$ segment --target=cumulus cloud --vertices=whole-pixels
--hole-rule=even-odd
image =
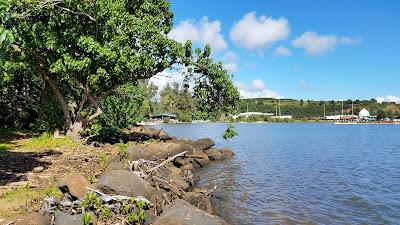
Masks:
[[[182,72],[173,72],[165,70],[165,71],[159,73],[149,79],[149,83],[153,83],[154,85],[158,86],[158,93],[166,87],[167,85],[168,84],[173,85],[171,84],[176,83],[180,84],[180,87],[183,83],[184,79]]]
[[[311,55],[320,55],[333,50],[337,47],[338,44],[349,45],[353,45],[361,43],[361,36],[350,37],[346,36],[340,37],[338,38],[336,35],[332,34],[320,35],[316,32],[311,31],[307,31],[297,38],[290,43],[296,48],[301,48],[305,50],[306,54]]]
[[[274,54],[277,56],[292,56],[293,54],[291,50],[283,46],[278,46],[275,50]]]
[[[245,15],[240,21],[235,23],[230,32],[230,38],[238,45],[250,50],[259,49],[270,45],[278,41],[283,40],[287,38],[290,32],[289,24],[286,18],[273,19],[264,15],[257,17],[255,12],[252,12]]]
[[[190,39],[193,42],[198,43],[203,45],[210,44],[211,48],[216,51],[226,49],[228,45],[221,33],[221,22],[217,20],[213,21],[209,21],[205,15],[200,21],[193,21],[189,20],[181,21],[178,26],[172,29],[168,36],[179,42],[183,43]]]
[[[337,44],[337,39],[336,35],[331,34],[325,35],[319,35],[315,32],[306,32],[296,39],[292,41],[292,45],[297,48],[303,48],[307,54],[312,55],[319,55],[329,51],[331,51],[335,49]]]
[[[378,97],[374,98],[376,99],[378,103],[387,102],[395,102],[396,104],[400,104],[400,97],[389,95],[382,97]]]
[[[237,54],[231,51],[230,51],[223,55],[221,59],[223,63],[225,69],[229,71],[228,72],[232,73],[236,73],[238,71],[239,67],[237,62],[239,58]]]
[[[264,83],[261,79],[257,79],[252,81],[250,85],[248,85],[242,82],[235,82],[235,86],[238,88],[240,93],[243,98],[281,98],[283,97],[279,95],[273,91],[268,89],[267,88]]]

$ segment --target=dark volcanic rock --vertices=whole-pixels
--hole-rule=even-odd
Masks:
[[[83,199],[85,196],[87,192],[87,188],[90,185],[88,181],[82,174],[76,173],[71,173],[64,177],[58,181],[58,186],[60,190],[64,193],[68,193],[73,197],[77,199]]]
[[[149,199],[155,193],[155,189],[149,184],[144,180],[137,175],[131,172],[124,170],[112,170],[114,171],[107,172],[100,176],[99,181],[97,185],[98,188],[105,193],[110,194],[116,194],[135,197],[139,196],[143,196]]]
[[[222,159],[223,155],[220,150],[213,148],[209,148],[211,149],[208,149],[204,151],[208,156],[211,160],[218,160]]]
[[[189,143],[192,147],[199,151],[205,150],[210,148],[215,145],[215,143],[212,139],[208,138],[203,138],[198,140],[197,140],[190,143],[189,141]]]
[[[55,219],[54,224],[57,225],[82,225],[83,217],[83,215],[81,214],[72,215],[58,211],[55,214]]]
[[[229,158],[234,156],[234,153],[232,149],[230,148],[223,148],[221,151],[221,152],[225,158]]]
[[[197,208],[183,200],[177,199],[172,202],[164,211],[160,216],[154,223],[154,225],[190,225],[194,224],[199,225],[227,225],[227,223],[218,217],[210,214],[204,211]]]
[[[161,142],[159,143],[153,143],[148,145],[147,147],[142,145],[130,147],[127,152],[128,152],[128,157],[126,157],[130,160],[136,160],[141,158],[143,159],[152,160],[165,159],[185,151],[189,152],[186,154],[191,154],[194,152],[194,148],[191,146],[186,144],[180,143],[165,142]]]

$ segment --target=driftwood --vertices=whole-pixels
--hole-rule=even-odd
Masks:
[[[87,187],[87,189],[91,192],[93,192],[99,195],[101,200],[108,203],[108,202],[115,201],[120,202],[128,200],[132,199],[131,198],[131,197],[120,195],[108,195],[97,190]],[[142,201],[149,205],[152,203],[149,200],[142,196],[141,196],[133,198],[136,201]]]
[[[149,173],[165,165],[169,162],[173,161],[174,159],[178,157],[183,156],[187,153],[187,151],[183,151],[185,152],[182,152],[171,157],[167,159],[158,165],[146,171],[148,173]]]

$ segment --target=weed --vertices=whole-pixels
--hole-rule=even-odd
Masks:
[[[99,156],[100,163],[104,166],[108,165],[109,161],[108,156],[104,153],[100,153]]]
[[[128,145],[126,144],[119,144],[119,155],[121,160],[126,158],[127,157],[127,153]]]
[[[111,209],[104,205],[102,209],[101,220],[105,221],[111,217]]]
[[[139,220],[139,219],[138,215],[134,212],[133,211],[130,215],[129,213],[128,220],[130,223],[134,223]]]
[[[87,178],[87,179],[90,184],[93,184],[94,182],[94,177],[91,175],[90,174]]]
[[[85,213],[83,216],[83,225],[90,225],[91,223],[91,219],[92,219],[90,214],[89,213]]]

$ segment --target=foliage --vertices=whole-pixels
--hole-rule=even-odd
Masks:
[[[3,23],[5,29],[14,29],[15,42],[22,49],[21,53],[10,52],[4,62],[2,59],[2,66],[8,64],[18,67],[23,66],[37,72],[51,87],[58,99],[63,110],[65,122],[68,128],[74,121],[82,121],[87,123],[102,113],[97,104],[102,98],[117,87],[141,79],[148,78],[170,66],[176,61],[180,52],[181,45],[164,35],[172,29],[172,13],[169,8],[170,2],[157,0],[136,1],[120,0],[99,0],[95,1],[87,0],[69,0],[67,1],[10,1],[11,18]],[[75,106],[71,109],[67,109],[68,101]]]
[[[109,161],[108,156],[104,153],[100,153],[99,156],[100,163],[104,166],[108,165]]]
[[[181,44],[166,35],[172,30],[173,13],[170,9],[170,2],[165,0],[143,0],[139,1],[123,0],[64,0],[32,1],[0,0],[0,16],[2,21],[0,30],[2,47],[6,47],[1,56],[0,65],[0,90],[2,94],[0,98],[0,106],[5,109],[0,112],[0,120],[11,126],[28,127],[36,123],[39,130],[48,131],[60,127],[60,110],[64,121],[62,128],[66,130],[68,135],[78,137],[83,128],[83,133],[91,135],[96,134],[89,129],[99,118],[99,125],[120,129],[130,126],[144,117],[152,107],[151,102],[157,90],[154,86],[146,90],[143,86],[145,80],[175,65],[181,65],[185,70],[185,84],[181,91],[184,101],[177,101],[182,105],[174,106],[183,111],[185,120],[192,113],[193,105],[201,106],[201,111],[208,115],[212,112],[226,113],[233,109],[239,94],[231,80],[231,75],[225,70],[220,62],[212,62],[210,46],[206,46],[204,51],[197,49],[193,52],[191,43]],[[42,104],[47,89],[56,97],[58,106]],[[188,88],[187,83],[194,83],[191,94]]]
[[[127,144],[123,144],[121,143],[118,145],[119,149],[119,156],[121,160],[126,158],[128,153],[127,152],[128,146]]]
[[[91,223],[91,219],[92,219],[90,214],[89,213],[85,213],[83,216],[83,225],[90,225]]]
[[[147,90],[143,83],[140,82],[135,85],[131,84],[127,84],[117,89],[113,95],[107,97],[100,103],[103,113],[99,118],[98,122],[101,126],[106,127],[116,127],[121,129],[133,126],[138,122],[142,121],[148,113],[149,103],[146,92]]]
[[[310,100],[306,101],[291,99],[280,99],[281,115],[292,115],[294,119],[304,119],[319,118],[324,115],[324,104],[326,115],[336,115],[341,113],[342,101],[312,101]],[[400,104],[388,103],[387,102],[381,103],[377,103],[376,100],[356,100],[354,101],[348,100],[344,102],[344,114],[352,114],[352,101],[353,103],[353,110],[354,114],[358,114],[361,109],[366,108],[372,115],[376,115],[380,114],[381,116],[388,117],[387,115],[395,117],[397,112],[400,116]],[[238,108],[240,112],[247,112],[247,105],[249,111],[271,113],[275,114],[278,106],[278,99],[266,98],[260,98],[256,99],[243,99],[238,102]]]
[[[236,131],[235,130],[234,125],[232,124],[228,124],[227,127],[226,131],[224,132],[223,137],[225,139],[230,139],[240,134]]]
[[[78,143],[74,140],[68,137],[63,137],[57,138],[51,137],[53,136],[48,133],[44,133],[39,136],[19,141],[16,143],[16,147],[25,149],[30,150],[38,150],[53,149],[61,147],[66,148],[74,148],[78,146]]]
[[[194,81],[193,93],[197,103],[201,107],[201,111],[206,112],[220,112],[229,113],[235,110],[236,103],[240,97],[239,91],[233,84],[231,81],[232,76],[223,67],[222,62],[214,63],[211,57],[211,49],[208,44],[202,52],[200,48],[195,50],[195,55],[188,54],[191,47],[191,43],[189,40],[185,45],[187,55],[190,59],[187,63],[189,66],[185,74],[186,74],[185,81],[187,82]]]

